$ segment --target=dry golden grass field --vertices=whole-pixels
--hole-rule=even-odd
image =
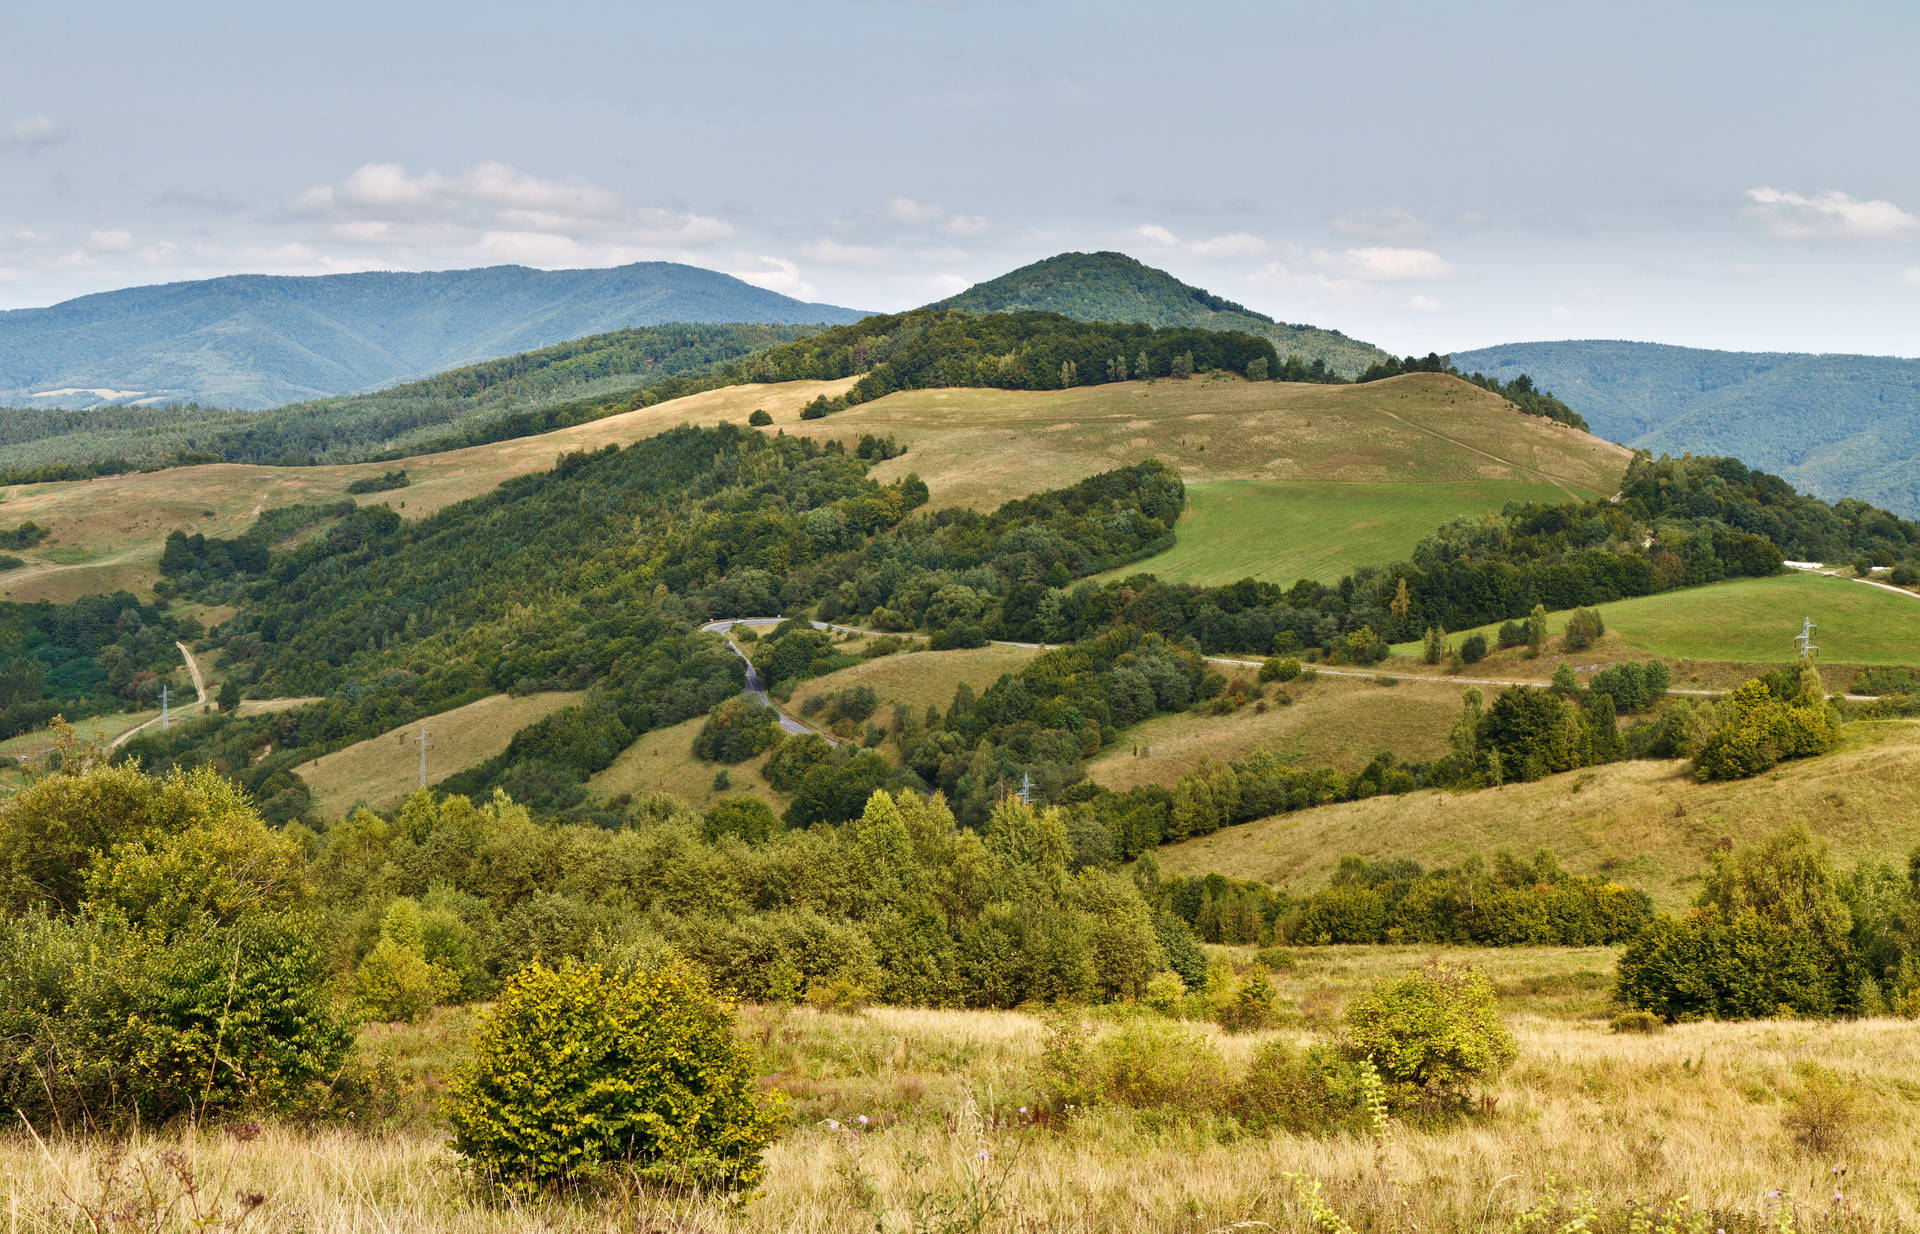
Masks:
[[[696,810],[704,810],[721,796],[746,794],[759,797],[772,804],[777,811],[785,809],[791,796],[774,791],[761,774],[768,756],[764,754],[727,767],[729,786],[719,790],[713,783],[722,766],[695,758],[690,748],[705,719],[698,718],[642,735],[607,767],[589,780],[589,790],[598,798],[609,799],[625,794],[637,796],[653,792],[665,792],[683,800]]]
[[[1332,766],[1349,773],[1359,770],[1376,754],[1386,750],[1407,761],[1427,761],[1446,753],[1448,728],[1460,712],[1464,686],[1444,679],[1403,679],[1391,688],[1370,680],[1320,675],[1314,681],[1264,687],[1267,709],[1262,713],[1251,706],[1220,717],[1187,712],[1159,716],[1127,730],[1116,745],[1093,760],[1088,769],[1091,779],[1118,792],[1144,784],[1171,784],[1203,755],[1230,762],[1267,750],[1301,766]],[[1280,694],[1295,700],[1289,705],[1278,704]]]
[[[393,808],[418,786],[418,748],[415,735],[423,726],[429,733],[427,772],[429,784],[505,751],[515,732],[581,697],[577,692],[548,692],[519,696],[499,694],[380,734],[292,768],[311,790],[314,813],[328,820],[340,818],[360,803],[381,811]]]
[[[1016,673],[1039,653],[1033,649],[995,645],[975,649],[913,652],[882,657],[801,683],[790,698],[789,709],[798,715],[808,699],[863,685],[873,689],[880,700],[873,721],[886,727],[894,706],[903,703],[919,711],[931,704],[946,712],[957,687],[964,682],[978,693],[1008,673]]]
[[[729,387],[541,435],[390,462],[324,467],[276,467],[234,464],[212,464],[80,481],[17,486],[4,492],[7,525],[30,520],[52,530],[49,540],[21,554],[30,564],[0,576],[0,599],[65,601],[86,593],[148,589],[157,578],[157,560],[166,536],[174,529],[229,536],[246,529],[264,509],[343,498],[351,481],[405,468],[411,481],[407,488],[357,496],[362,504],[389,504],[411,519],[491,490],[511,477],[549,468],[560,453],[639,441],[682,423],[705,425],[727,420],[742,422],[759,406],[794,420],[800,407],[821,393],[838,394],[850,381]]]
[[[1258,821],[1158,850],[1163,870],[1184,873],[1215,872],[1300,888],[1320,887],[1343,855],[1410,857],[1429,865],[1444,865],[1506,846],[1524,856],[1548,848],[1579,874],[1606,874],[1648,891],[1662,908],[1688,903],[1706,866],[1705,851],[1723,836],[1743,843],[1799,822],[1830,841],[1842,867],[1870,857],[1904,867],[1907,855],[1920,843],[1920,721],[1856,721],[1844,727],[1841,748],[1820,757],[1791,762],[1752,780],[1700,784],[1681,761],[1634,761],[1583,769],[1531,782],[1461,793],[1433,790],[1332,805]]]
[[[1168,1109],[1095,1108],[1071,1119],[1037,1119],[1035,1076],[1047,1029],[1041,1019],[1022,1013],[876,1009],[853,1015],[803,1009],[745,1008],[740,1034],[754,1051],[765,1085],[787,1092],[795,1117],[768,1154],[762,1190],[745,1205],[642,1191],[512,1205],[494,1202],[466,1181],[430,1103],[470,1035],[475,1014],[446,1010],[419,1028],[370,1026],[362,1045],[418,1084],[412,1114],[382,1132],[273,1126],[245,1142],[217,1128],[195,1135],[144,1133],[123,1144],[57,1138],[44,1145],[16,1132],[0,1140],[12,1230],[227,1229],[211,1220],[195,1226],[183,1202],[173,1221],[146,1225],[90,1224],[87,1212],[146,1214],[156,1206],[139,1200],[143,1169],[162,1200],[178,1191],[162,1153],[193,1169],[202,1191],[197,1214],[230,1217],[238,1194],[263,1197],[243,1228],[263,1231],[360,1232],[648,1231],[675,1234],[841,1234],[851,1230],[1049,1234],[1216,1234],[1223,1231],[1421,1231],[1429,1234],[1585,1230],[1910,1230],[1920,1225],[1920,1033],[1906,1020],[1686,1024],[1653,1036],[1614,1035],[1602,1014],[1612,954],[1605,950],[1453,951],[1494,979],[1519,1059],[1472,1115],[1414,1126],[1394,1120],[1382,1136],[1245,1135],[1214,1117]],[[1209,1027],[1193,1027],[1191,1053],[1212,1053],[1231,1077],[1273,1036],[1304,1042],[1338,1022],[1341,1005],[1374,978],[1403,971],[1428,956],[1416,948],[1329,948],[1296,951],[1276,978],[1294,1026],[1232,1037]],[[1822,1144],[1794,1132],[1791,1118],[1822,1079],[1853,1095],[1852,1114],[1833,1119]],[[1692,1214],[1699,1224],[1633,1225],[1635,1208]],[[1095,1033],[1113,1032],[1113,1020],[1096,1017]]]
[[[1251,382],[1224,376],[1183,381],[1132,382],[1048,392],[948,389],[902,392],[802,426],[808,435],[854,443],[864,433],[893,434],[911,449],[874,471],[883,480],[913,470],[929,483],[935,505],[994,506],[1010,498],[1070,484],[1087,475],[1158,456],[1191,481],[1244,480],[1368,483],[1548,483],[1588,497],[1613,493],[1631,455],[1626,449],[1553,422],[1520,414],[1502,399],[1454,377],[1418,374],[1353,387]]]

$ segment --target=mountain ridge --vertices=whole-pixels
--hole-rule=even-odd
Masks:
[[[1618,340],[1564,340],[1506,344],[1456,353],[1451,358],[1460,369],[1506,378],[1523,370],[1581,411],[1597,434],[1653,453],[1727,455],[1779,475],[1796,487],[1830,500],[1852,497],[1910,517],[1920,513],[1920,359],[1827,352],[1735,352]]]
[[[165,401],[196,401],[252,410],[364,391],[478,362],[619,329],[670,322],[843,323],[860,319],[864,312],[794,299],[722,273],[678,263],[648,262],[609,268],[549,271],[511,265],[462,270],[299,276],[241,274],[96,293],[43,308],[0,311],[0,402],[41,407]]]

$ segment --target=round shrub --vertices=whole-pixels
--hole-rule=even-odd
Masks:
[[[1266,660],[1259,669],[1258,678],[1261,682],[1279,681],[1284,682],[1291,681],[1301,676],[1301,666],[1298,658],[1275,656]]]
[[[1484,634],[1476,633],[1468,636],[1462,643],[1458,651],[1464,664],[1474,664],[1485,658],[1488,652],[1488,643]]]
[[[1464,1104],[1472,1087],[1495,1078],[1514,1062],[1517,1052],[1514,1040],[1495,1010],[1493,987],[1486,977],[1472,970],[1436,962],[1399,978],[1382,981],[1349,1007],[1343,1051],[1351,1060],[1370,1059],[1389,1085],[1389,1099],[1399,1105],[1454,1107]]]
[[[742,696],[735,696],[720,703],[709,715],[693,742],[692,751],[696,757],[713,762],[732,764],[751,758],[771,748],[780,738],[780,729],[772,711]]]
[[[681,965],[620,976],[570,960],[557,970],[535,964],[511,980],[479,1032],[470,1061],[451,1087],[454,1146],[483,1178],[515,1191],[584,1183],[627,1171],[647,1181],[706,1188],[752,1189],[763,1172],[761,1156],[784,1118],[784,1097],[757,1093],[747,1052],[733,1036],[733,1011],[716,997],[705,977]]]
[[[772,416],[764,409],[757,409],[749,415],[748,423],[754,427],[766,426],[772,424]]]

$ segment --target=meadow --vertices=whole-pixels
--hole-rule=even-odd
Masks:
[[[1519,480],[1417,483],[1259,480],[1198,481],[1188,485],[1189,508],[1177,526],[1174,548],[1104,576],[1112,578],[1145,572],[1171,582],[1221,586],[1248,577],[1287,585],[1303,577],[1331,583],[1360,565],[1406,560],[1422,537],[1450,519],[1495,513],[1511,502],[1560,502],[1567,494],[1553,483]]]
[[[1157,850],[1156,857],[1167,873],[1219,873],[1303,890],[1322,886],[1344,855],[1413,859],[1432,867],[1507,848],[1522,856],[1549,849],[1574,873],[1607,876],[1645,890],[1665,909],[1689,904],[1707,867],[1706,853],[1724,837],[1745,843],[1799,822],[1829,841],[1842,869],[1866,858],[1904,868],[1907,856],[1920,842],[1920,721],[1857,721],[1844,727],[1840,748],[1817,758],[1788,763],[1752,780],[1699,783],[1684,760],[1619,762],[1468,793],[1435,790],[1335,804],[1257,821]]]
[[[1372,680],[1319,675],[1312,681],[1265,688],[1270,693],[1263,710],[1244,708],[1222,717],[1190,711],[1157,716],[1127,730],[1116,745],[1093,760],[1087,768],[1090,779],[1117,792],[1145,784],[1171,785],[1202,756],[1227,761],[1242,760],[1260,751],[1271,751],[1299,767],[1331,766],[1351,775],[1384,749],[1407,761],[1431,760],[1446,753],[1448,729],[1460,712],[1463,685],[1447,680],[1402,678],[1399,686],[1383,686]],[[1281,705],[1281,695],[1293,702]]]
[[[292,768],[311,790],[313,809],[320,817],[337,820],[361,803],[378,810],[391,810],[418,786],[419,752],[416,734],[423,728],[428,731],[427,772],[429,784],[504,752],[516,731],[579,699],[579,693],[558,691],[517,696],[499,694],[399,727]]]
[[[268,1127],[137,1134],[125,1143],[8,1133],[0,1148],[14,1230],[121,1229],[97,1218],[116,1211],[136,1219],[171,1201],[170,1220],[137,1228],[220,1229],[256,1194],[245,1228],[335,1234],[368,1230],[487,1234],[508,1230],[690,1232],[1037,1231],[1205,1234],[1226,1230],[1558,1231],[1590,1202],[1600,1220],[1565,1229],[1629,1229],[1635,1211],[1689,1212],[1703,1229],[1897,1230],[1920,1224],[1920,1038],[1907,1021],[1696,1023],[1649,1036],[1609,1032],[1604,1018],[1613,954],[1607,949],[1450,950],[1448,957],[1488,973],[1518,1046],[1518,1062],[1467,1116],[1387,1125],[1385,1135],[1249,1135],[1216,1116],[1173,1108],[1094,1107],[1069,1118],[1039,1112],[1036,1079],[1048,1023],[1028,1013],[880,1008],[851,1013],[781,1006],[745,1007],[739,1028],[766,1086],[789,1094],[794,1118],[769,1153],[762,1191],[744,1206],[698,1195],[625,1191],[516,1204],[496,1202],[468,1182],[449,1153],[434,1101],[476,1021],[473,1010],[443,1010],[421,1027],[369,1025],[362,1049],[392,1061],[410,1093],[370,1129]],[[1372,981],[1426,961],[1429,950],[1387,947],[1298,949],[1274,959],[1287,1023],[1276,1030],[1232,1035],[1193,1025],[1190,1051],[1212,1051],[1233,1071],[1274,1038],[1303,1043],[1337,1024],[1344,1004]],[[1853,1104],[1825,1121],[1817,1144],[1804,1129],[1810,1094],[1839,1086]],[[1094,1033],[1114,1032],[1129,1013],[1082,1013]],[[181,1199],[180,1172],[191,1169],[198,1193]]]
[[[1813,620],[1820,659],[1828,665],[1920,665],[1920,597],[1825,574],[1795,572],[1763,578],[1745,579],[1661,593],[1599,606],[1609,633],[1618,636],[1621,650],[1675,659],[1760,664],[1790,663],[1798,659],[1797,637],[1803,617]],[[1557,638],[1564,630],[1568,612],[1548,614],[1548,633]],[[1395,646],[1398,654],[1417,654],[1418,642]],[[1492,643],[1498,624],[1478,628]],[[1476,631],[1450,632],[1456,641]]]

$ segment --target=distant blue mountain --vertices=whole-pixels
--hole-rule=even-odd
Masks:
[[[1920,517],[1920,360],[1865,355],[1730,352],[1621,341],[1584,340],[1509,344],[1452,355],[1455,366],[1508,380],[1523,371],[1581,413],[1596,435],[1657,453],[1727,455],[1783,477],[1799,489],[1832,501],[1851,496],[1911,518]]]
[[[712,270],[654,261],[613,268],[546,271],[514,266],[422,273],[371,273],[308,277],[244,275],[99,293],[45,308],[0,312],[0,405],[51,407],[184,400],[251,410],[369,389],[463,365],[598,333],[665,322],[848,323],[866,315],[851,309],[799,301]]]

